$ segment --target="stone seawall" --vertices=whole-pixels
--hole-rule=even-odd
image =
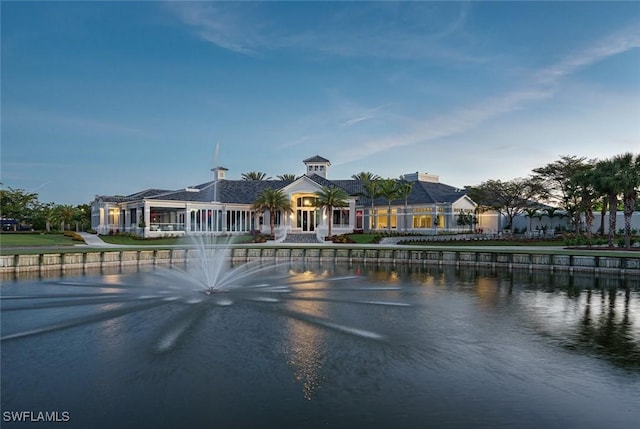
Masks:
[[[626,275],[640,276],[640,257],[618,256],[614,254],[609,256],[558,254],[544,254],[533,251],[501,251],[430,249],[416,249],[380,247],[286,247],[245,247],[229,248],[229,259],[235,263],[256,260],[276,260],[280,262],[303,260],[377,264],[378,263],[471,266],[499,268],[561,271],[572,272],[611,273]],[[26,254],[0,256],[0,274],[17,274],[33,272],[62,272],[115,267],[132,267],[146,265],[159,265],[184,264],[190,260],[199,258],[198,249],[175,249],[137,250],[97,250],[93,252]]]

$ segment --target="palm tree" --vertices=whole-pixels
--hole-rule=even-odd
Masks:
[[[557,213],[559,209],[555,207],[548,207],[544,209],[544,211],[546,216],[549,217],[550,221],[550,226],[552,231],[554,230],[554,226],[553,225],[554,221],[553,220]]]
[[[408,230],[407,217],[408,219],[408,199],[413,187],[414,182],[403,182],[399,184],[398,191],[399,196],[404,200],[404,222],[405,232],[409,231]]]
[[[529,228],[528,228],[530,237],[531,236],[533,236],[532,227],[532,219],[539,216],[539,207],[528,207],[530,208],[525,208],[524,211],[529,218]]]
[[[362,172],[352,175],[351,178],[355,180],[359,180],[363,182],[369,182],[377,180],[381,179],[379,178],[381,177],[371,172],[366,172],[362,171]]]
[[[618,199],[618,195],[622,192],[619,184],[616,179],[616,175],[619,167],[612,159],[605,159],[597,163],[595,168],[594,175],[599,178],[593,183],[596,191],[602,195],[607,197],[607,204],[609,207],[609,220],[608,243],[608,247],[614,247],[614,237],[616,226],[616,219]]]
[[[613,160],[617,167],[617,172],[615,175],[615,180],[618,184],[620,193],[623,195],[625,232],[624,237],[624,242],[627,249],[631,247],[631,218],[635,209],[635,202],[638,195],[638,188],[640,188],[640,154],[636,155],[629,153],[615,156]]]
[[[323,187],[320,191],[316,192],[317,199],[316,202],[316,206],[325,210],[327,215],[328,225],[328,236],[332,238],[333,208],[336,207],[344,207],[348,206],[348,194],[343,189],[333,186],[328,187]]]
[[[274,237],[275,219],[275,214],[279,211],[292,212],[291,203],[288,197],[283,191],[279,189],[265,188],[257,197],[253,204],[252,208],[260,213],[264,213],[265,211],[269,211],[270,216],[270,235]]]
[[[398,198],[400,196],[399,185],[397,181],[393,179],[385,179],[380,181],[379,187],[380,189],[380,196],[384,197],[387,201],[388,205],[387,216],[387,229],[390,234],[391,228],[391,201]]]
[[[594,218],[593,211],[593,199],[597,194],[594,188],[595,177],[594,175],[595,167],[591,166],[583,169],[575,173],[570,179],[573,183],[572,186],[576,191],[579,196],[579,202],[577,209],[583,211],[585,215],[586,231],[587,243],[589,247],[591,246],[592,228]]]
[[[367,173],[363,172],[357,175],[351,177],[362,181],[363,191],[358,194],[371,202],[370,219],[370,229],[376,229],[375,216],[375,211],[374,207],[375,201],[380,195],[380,191],[379,187],[380,179],[377,175],[372,175],[372,173]],[[363,177],[361,178],[355,178],[357,177]]]
[[[271,178],[272,177],[267,177],[267,174],[262,172],[254,171],[249,171],[251,172],[243,173],[241,174],[241,178],[246,181],[255,181],[270,180]]]
[[[295,174],[289,173],[284,173],[286,174],[278,175],[277,178],[284,181],[295,181],[297,177],[296,176]]]
[[[65,230],[65,226],[70,224],[71,220],[73,219],[76,214],[76,208],[71,205],[58,205],[56,208],[57,215],[61,222],[62,230],[63,231]]]

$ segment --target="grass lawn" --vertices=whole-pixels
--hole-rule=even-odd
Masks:
[[[378,236],[379,238],[379,234],[372,234],[365,233],[361,234],[350,234],[349,237],[351,239],[355,242],[359,244],[367,244],[372,243]]]
[[[107,235],[108,236],[99,236],[103,241],[107,243],[119,245],[125,245],[142,246],[146,245],[161,246],[184,245],[189,245],[193,243],[189,238],[169,238],[147,239],[137,239],[127,236],[121,236],[115,235],[111,236]],[[230,238],[230,243],[241,243],[250,239],[251,235],[235,235]],[[227,243],[228,237],[220,237],[220,243]]]
[[[84,242],[75,241],[70,237],[59,234],[21,233],[0,233],[0,246],[5,247],[35,247],[58,246],[73,246],[79,244],[84,244]]]

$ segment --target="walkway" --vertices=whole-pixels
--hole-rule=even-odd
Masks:
[[[98,235],[84,232],[78,232],[77,234],[81,236],[88,246],[93,247],[123,247],[104,242]]]

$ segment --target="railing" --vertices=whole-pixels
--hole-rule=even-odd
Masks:
[[[175,231],[185,231],[185,223],[150,223],[149,230],[153,232],[156,231],[168,232]]]

